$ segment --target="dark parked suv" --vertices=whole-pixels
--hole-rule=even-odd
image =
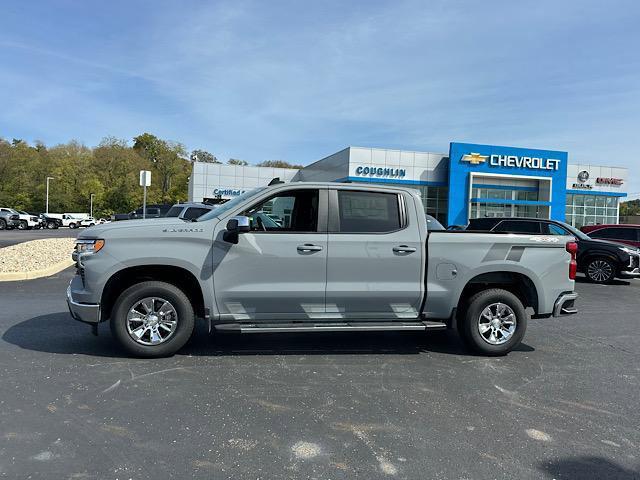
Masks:
[[[553,220],[525,218],[480,218],[471,220],[466,230],[475,230],[514,233],[525,233],[549,235],[571,235],[575,237],[578,245],[577,261],[579,271],[583,272],[590,281],[597,283],[607,283],[616,278],[640,278],[640,251],[636,248],[625,244],[591,238],[584,233],[565,223]]]

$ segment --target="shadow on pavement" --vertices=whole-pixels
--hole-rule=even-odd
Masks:
[[[621,280],[617,279],[615,279],[610,282],[604,285],[622,285],[627,286],[631,285],[630,281]],[[576,283],[585,284],[598,285],[588,280],[586,277],[582,276],[576,276],[576,280],[575,278]]]
[[[296,355],[345,354],[417,354],[428,352],[470,356],[475,355],[466,349],[454,331],[428,332],[374,332],[255,334],[220,333],[209,335],[204,321],[196,325],[196,331],[190,342],[180,351],[179,355],[207,356],[226,355]],[[2,335],[2,340],[24,349],[59,354],[80,354],[107,357],[125,357],[129,356],[113,339],[106,323],[100,324],[98,337],[91,334],[89,326],[73,320],[66,311],[32,318],[12,326]],[[526,344],[522,344],[513,351],[529,352],[535,350]]]
[[[566,479],[576,479],[585,480],[590,479],[623,480],[640,479],[640,470],[637,469],[631,470],[617,464],[606,458],[594,456],[583,456],[579,457],[570,457],[540,464],[540,468],[545,471],[554,478],[559,480]]]

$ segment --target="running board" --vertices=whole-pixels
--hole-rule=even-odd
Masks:
[[[285,323],[227,323],[214,325],[215,330],[223,332],[248,333],[275,333],[298,332],[327,332],[350,331],[411,331],[442,330],[447,328],[445,323],[430,321],[407,322],[397,321],[387,321],[385,322],[321,322],[317,323],[307,322]]]

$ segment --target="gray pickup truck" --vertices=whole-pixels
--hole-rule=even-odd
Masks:
[[[505,355],[522,341],[529,316],[548,317],[574,313],[575,243],[573,237],[448,231],[429,232],[419,192],[407,188],[335,183],[281,183],[249,191],[192,221],[170,218],[112,223],[93,227],[79,234],[74,255],[77,271],[66,292],[71,316],[92,325],[96,334],[98,322],[109,321],[113,335],[133,355],[145,357],[168,356],[179,350],[192,335],[196,318],[208,322],[210,331],[259,332],[293,332],[431,330],[457,328],[466,344],[485,355]]]

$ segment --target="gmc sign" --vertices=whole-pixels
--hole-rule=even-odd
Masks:
[[[619,186],[623,184],[623,179],[617,178],[598,177],[596,180],[596,184],[608,185],[612,185]]]

